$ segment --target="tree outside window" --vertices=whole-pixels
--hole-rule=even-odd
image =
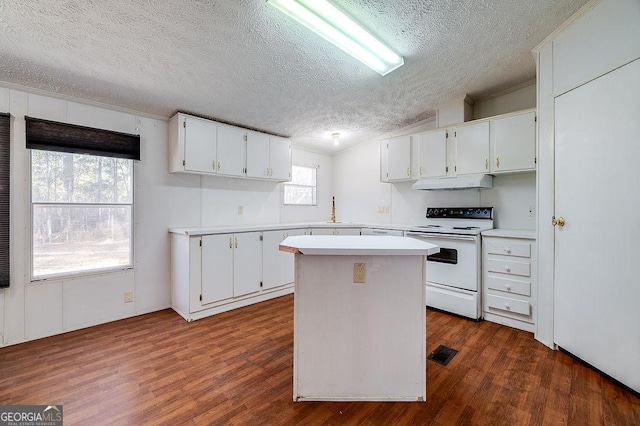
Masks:
[[[312,206],[317,205],[316,198],[316,175],[317,169],[313,167],[307,167],[292,165],[292,180],[284,184],[284,205],[307,205]]]

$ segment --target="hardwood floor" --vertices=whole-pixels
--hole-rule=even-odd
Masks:
[[[284,425],[419,424],[442,425],[640,425],[640,399],[564,354],[547,348],[533,339],[531,334],[488,322],[476,323],[434,311],[427,311],[427,354],[442,344],[460,351],[446,367],[427,361],[427,401],[423,403],[292,402],[293,295],[276,299],[189,323],[170,310],[158,312],[18,345],[0,349],[0,404],[63,404],[65,425],[201,425],[214,424],[249,425]]]

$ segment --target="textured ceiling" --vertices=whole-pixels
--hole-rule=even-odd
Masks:
[[[293,138],[294,145],[331,153],[431,117],[439,104],[467,95],[478,99],[535,78],[535,65],[530,50],[582,6],[587,0],[333,0],[405,58],[405,65],[384,78],[260,0],[179,1],[81,0],[0,0],[0,81],[167,117],[179,110]],[[342,133],[340,146],[334,147],[330,135],[334,132]]]

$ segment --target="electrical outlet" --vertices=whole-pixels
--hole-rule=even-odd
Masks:
[[[129,303],[133,302],[133,291],[125,291],[124,294],[124,301],[125,303]]]
[[[354,267],[353,282],[356,283],[365,283],[366,281],[366,263],[354,263]]]
[[[237,212],[238,210],[238,215],[243,215],[244,207],[243,205],[238,205]]]
[[[535,215],[535,206],[531,205],[529,206],[528,215],[530,217],[534,217]]]

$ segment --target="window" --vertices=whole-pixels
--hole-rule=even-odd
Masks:
[[[120,269],[132,267],[133,163],[131,159],[116,158],[31,149],[32,258],[32,278],[37,279],[97,270]]]
[[[298,166],[292,165],[292,181],[284,184],[284,205],[316,205],[316,168]]]

